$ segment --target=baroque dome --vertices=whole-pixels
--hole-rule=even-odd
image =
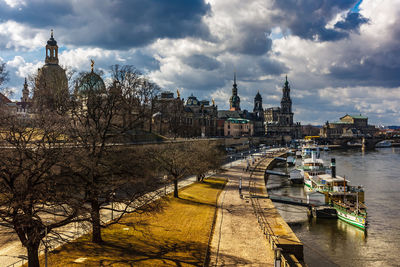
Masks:
[[[103,79],[99,75],[92,71],[81,78],[80,82],[77,86],[76,91],[79,95],[86,95],[92,93],[99,93],[99,94],[103,93],[106,89],[105,83],[104,83]]]

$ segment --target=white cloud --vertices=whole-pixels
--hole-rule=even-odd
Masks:
[[[7,62],[7,66],[10,67],[10,71],[14,71],[14,72],[18,77],[23,78],[27,77],[34,74],[36,72],[38,68],[42,67],[43,63],[41,62],[36,62],[34,63],[30,62],[26,62],[23,57],[19,56],[15,56],[13,59]]]
[[[46,40],[46,34],[44,30],[37,29],[29,27],[23,24],[10,20],[0,24],[0,49],[2,47],[6,49],[14,49],[17,51],[23,50],[26,51],[31,51],[36,49],[44,45],[44,40]]]
[[[25,6],[26,4],[27,3],[23,0],[4,0],[5,3],[12,8],[20,6]]]

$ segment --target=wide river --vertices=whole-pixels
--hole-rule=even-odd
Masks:
[[[311,267],[348,266],[352,267],[361,266],[400,266],[400,147],[395,148],[381,148],[370,151],[362,152],[360,148],[345,151],[335,150],[321,153],[321,158],[323,158],[326,164],[330,164],[330,158],[336,158],[337,171],[338,175],[345,176],[352,185],[363,185],[365,192],[365,200],[367,207],[369,225],[366,233],[359,229],[344,222],[334,219],[307,219],[306,208],[275,203],[282,216],[288,223],[298,237],[304,244],[305,262]],[[271,175],[268,181],[267,187],[271,193],[301,197],[305,197],[305,192],[303,186],[293,186],[288,183],[285,178]]]

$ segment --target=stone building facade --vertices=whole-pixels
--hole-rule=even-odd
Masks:
[[[372,125],[368,125],[368,117],[361,115],[362,114],[356,115],[350,115],[346,114],[345,116],[341,117],[339,121],[329,123],[328,120],[325,125],[321,128],[320,132],[320,136],[326,138],[331,138],[352,137],[367,136],[371,136],[375,135],[378,131],[376,127]]]
[[[191,95],[186,101],[178,96],[175,98],[173,92],[163,92],[154,100],[153,115],[153,131],[154,131],[162,135],[173,137],[206,137],[217,136],[217,106],[213,103],[210,105],[209,101],[205,100],[199,101],[195,96]]]
[[[246,119],[236,118],[230,118],[226,120],[225,119],[224,128],[224,136],[231,137],[249,137],[254,135],[254,125],[252,121]]]

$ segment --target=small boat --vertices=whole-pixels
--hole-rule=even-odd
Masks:
[[[391,147],[392,145],[391,141],[387,140],[383,140],[385,141],[382,141],[376,144],[375,146],[376,148],[380,148]]]
[[[292,170],[289,174],[289,178],[288,178],[291,183],[294,184],[302,184],[304,180],[300,170],[296,169]]]

